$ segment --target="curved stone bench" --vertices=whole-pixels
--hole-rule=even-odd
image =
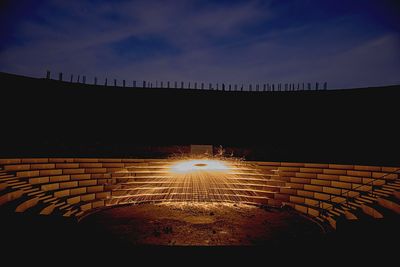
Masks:
[[[365,216],[381,219],[388,210],[399,213],[399,168],[393,167],[329,164],[273,162],[247,162],[236,169],[226,178],[232,188],[210,188],[208,201],[232,201],[236,199],[242,202],[280,207],[286,205],[321,221],[328,222],[335,229],[337,221],[342,219],[351,220],[361,219]],[[46,215],[59,215],[78,218],[96,210],[109,206],[140,202],[140,195],[148,193],[149,188],[153,195],[151,201],[164,201],[169,188],[153,186],[170,175],[168,170],[173,161],[169,159],[107,159],[85,158],[23,158],[21,159],[0,159],[0,208],[7,208],[19,212],[29,212]],[[179,188],[185,185],[177,183],[172,186]],[[168,199],[172,201],[186,200],[183,195],[181,199]],[[193,201],[193,195],[186,199]],[[221,198],[222,191],[225,197]]]

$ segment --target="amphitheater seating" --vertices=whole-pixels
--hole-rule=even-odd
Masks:
[[[322,222],[328,222],[334,229],[341,220],[359,220],[365,218],[379,219],[388,216],[400,214],[400,190],[399,167],[393,167],[306,163],[268,162],[245,162],[247,167],[240,169],[232,181],[235,187],[224,193],[234,196],[239,194],[245,202],[279,207],[289,206]],[[0,209],[13,211],[55,216],[59,215],[78,219],[99,209],[115,205],[131,203],[132,196],[143,193],[143,186],[157,178],[168,176],[168,168],[171,163],[171,159],[113,159],[79,158],[23,158],[19,159],[0,159]],[[163,196],[168,188],[159,187],[154,193]],[[211,200],[217,200],[217,192],[214,199],[211,191]],[[173,186],[184,186],[179,183]]]

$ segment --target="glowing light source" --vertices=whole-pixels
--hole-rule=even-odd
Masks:
[[[223,161],[206,159],[197,159],[193,160],[186,160],[180,161],[171,166],[170,172],[175,173],[189,173],[201,171],[214,172],[225,172],[230,170],[230,166],[229,168]]]
[[[118,187],[114,188],[113,194],[110,200],[111,205],[119,204],[153,202],[210,203],[217,202],[236,203],[240,202],[247,203],[266,203],[267,199],[274,193],[279,185],[275,185],[274,181],[270,181],[272,174],[265,174],[261,173],[251,165],[239,160],[232,158],[224,158],[220,157],[208,158],[181,157],[172,159],[167,163],[157,164],[153,166],[140,167],[138,166],[129,166],[122,170],[116,172],[121,175],[115,177],[119,182]]]

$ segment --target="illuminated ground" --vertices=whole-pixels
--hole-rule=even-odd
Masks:
[[[277,246],[316,239],[322,236],[321,228],[315,223],[293,211],[270,209],[265,209],[253,206],[236,204],[141,204],[114,208],[102,211],[86,218],[80,223],[86,226],[95,226],[99,232],[108,233],[117,240],[134,245],[177,245],[214,246],[260,245]]]

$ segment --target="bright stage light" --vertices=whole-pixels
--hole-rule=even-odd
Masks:
[[[230,170],[230,167],[226,165],[223,161],[218,160],[202,159],[197,159],[195,160],[185,160],[176,162],[175,164],[171,166],[171,172],[176,173],[189,173],[202,171],[209,172],[226,172]]]

